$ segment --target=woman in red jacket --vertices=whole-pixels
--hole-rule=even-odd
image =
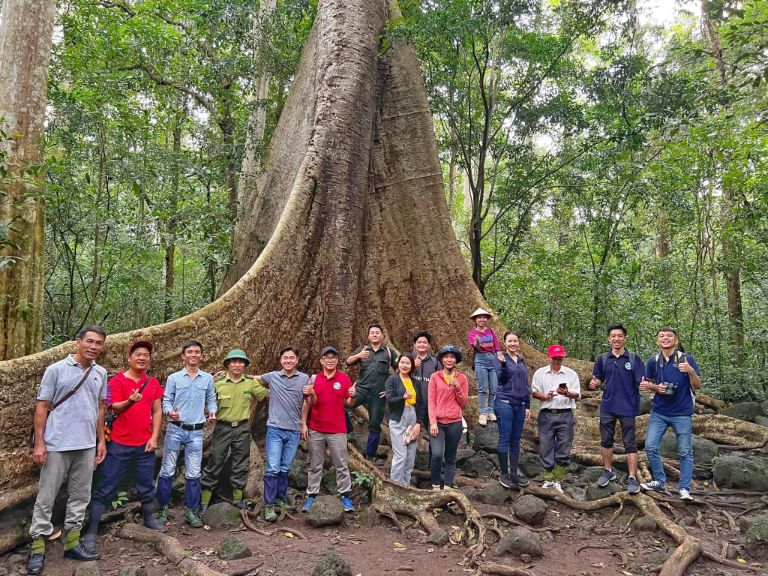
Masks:
[[[442,485],[452,487],[456,469],[456,455],[462,432],[462,408],[466,405],[468,398],[468,383],[466,377],[455,368],[462,359],[461,351],[455,346],[449,344],[442,347],[437,354],[437,359],[442,365],[442,369],[434,373],[430,378],[428,392],[428,412],[430,425],[431,469],[431,477],[433,489],[441,489],[441,470],[444,474]]]

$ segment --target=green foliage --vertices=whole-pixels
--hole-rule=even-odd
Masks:
[[[114,511],[121,506],[122,506],[129,502],[130,500],[127,492],[121,491],[116,494],[115,498],[111,504]]]

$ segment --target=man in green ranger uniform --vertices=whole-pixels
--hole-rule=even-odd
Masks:
[[[226,374],[215,382],[218,407],[217,420],[211,441],[208,461],[202,475],[202,511],[206,510],[210,502],[213,490],[219,482],[221,473],[228,454],[231,450],[232,463],[230,480],[233,492],[232,503],[239,508],[244,507],[243,493],[247,480],[249,467],[250,445],[250,432],[249,419],[251,412],[251,399],[262,400],[267,397],[269,391],[253,378],[244,375],[245,369],[250,362],[245,352],[239,349],[234,349],[229,352],[224,361]]]

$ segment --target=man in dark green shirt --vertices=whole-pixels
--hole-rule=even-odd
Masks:
[[[369,432],[366,450],[366,457],[371,459],[375,457],[380,438],[381,425],[384,415],[386,400],[384,386],[390,372],[390,368],[397,369],[397,353],[383,344],[384,334],[381,325],[377,323],[369,324],[368,337],[369,343],[359,348],[347,358],[346,364],[351,367],[359,362],[361,366],[356,385],[356,400],[353,408],[365,404],[369,415]]]
[[[243,374],[250,361],[243,350],[233,348],[223,362],[228,372],[215,382],[218,408],[216,424],[211,441],[208,462],[203,472],[201,484],[203,488],[201,500],[203,511],[207,509],[214,489],[218,483],[228,452],[231,452],[232,461],[230,479],[233,491],[232,503],[239,508],[244,506],[243,493],[247,480],[249,467],[250,445],[250,428],[249,423],[252,399],[263,400],[268,396],[268,390],[255,379]]]

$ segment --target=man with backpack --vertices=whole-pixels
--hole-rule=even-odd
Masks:
[[[80,542],[80,533],[91,494],[93,468],[105,459],[106,447],[103,427],[107,386],[107,372],[94,361],[103,352],[106,336],[105,330],[99,326],[86,326],[77,333],[75,353],[49,366],[43,375],[35,404],[33,462],[41,468],[38,491],[29,532],[32,539],[31,551],[27,564],[27,574],[41,574],[44,568],[46,539],[54,532],[51,518],[54,501],[62,484],[66,481],[68,485],[68,496],[65,522],[64,557],[81,561],[99,560],[99,554],[86,550]]]
[[[682,500],[689,501],[693,500],[690,492],[694,461],[691,441],[692,433],[692,417],[694,406],[694,391],[700,388],[702,382],[699,369],[693,356],[682,352],[678,347],[677,333],[672,327],[664,326],[657,333],[657,343],[660,350],[646,362],[646,378],[640,386],[640,391],[651,390],[656,392],[653,401],[651,415],[647,426],[645,447],[653,480],[640,486],[643,490],[650,491],[666,492],[666,478],[659,450],[660,441],[667,429],[672,427],[676,438],[680,463],[679,495]]]
[[[621,427],[622,441],[626,452],[629,477],[627,483],[627,490],[631,495],[640,492],[640,485],[637,479],[637,450],[635,420],[639,412],[639,388],[645,372],[642,360],[633,352],[626,350],[625,346],[627,331],[623,324],[611,324],[607,330],[611,351],[601,354],[595,361],[589,387],[594,390],[604,383],[604,390],[600,410],[600,422],[601,452],[604,470],[597,482],[598,487],[604,487],[617,477],[612,465],[614,438],[617,421]]]
[[[384,387],[391,368],[396,370],[398,354],[383,344],[384,336],[383,329],[379,323],[373,323],[369,325],[368,336],[369,343],[359,348],[347,358],[346,363],[350,367],[360,362],[361,366],[356,385],[357,395],[352,409],[365,404],[369,417],[369,432],[366,449],[366,457],[370,460],[375,458],[380,439],[381,425],[384,415],[386,400]]]

